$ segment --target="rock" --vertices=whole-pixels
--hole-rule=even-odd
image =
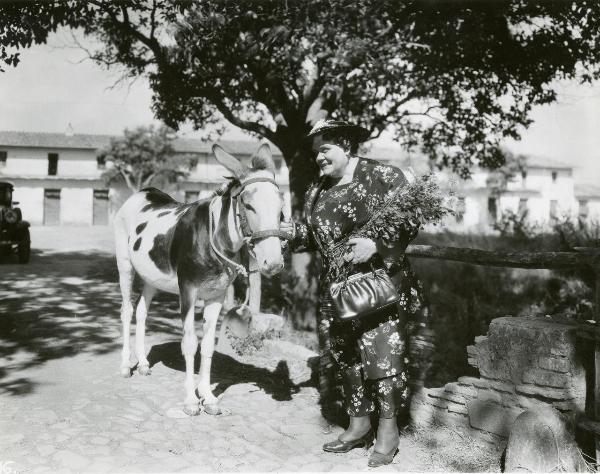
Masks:
[[[53,457],[53,459],[65,467],[73,470],[78,471],[84,468],[89,464],[89,460],[82,456],[78,454],[68,450],[61,450],[56,453]]]
[[[563,400],[568,400],[574,398],[568,391],[559,389],[550,388],[542,386],[530,384],[522,384],[516,386],[516,392],[519,394],[536,396],[540,396],[548,399],[560,401]]]
[[[281,331],[285,324],[285,319],[281,316],[276,314],[266,313],[258,313],[257,315],[253,315],[251,319],[250,326],[251,331],[260,333],[264,333],[268,331]]]
[[[557,358],[553,357],[551,358],[547,357],[539,360],[538,364],[540,368],[556,372],[563,373],[568,373],[571,369],[571,363],[569,359],[565,358]]]
[[[522,381],[526,383],[540,385],[555,388],[565,388],[568,384],[569,378],[567,374],[559,373],[552,371],[535,368],[532,368],[524,372]]]
[[[506,453],[505,472],[525,471],[532,472],[587,472],[587,466],[579,450],[572,434],[567,428],[566,420],[554,409],[549,407],[527,410],[517,417],[510,432]]]
[[[183,410],[179,408],[169,408],[165,413],[167,417],[175,419],[183,419],[188,418],[190,417],[186,414],[185,414]]]
[[[477,429],[495,434],[504,437],[508,436],[511,427],[513,422],[522,411],[514,408],[509,408],[487,401],[473,400],[467,404],[470,426]]]
[[[52,445],[46,444],[41,444],[37,446],[37,450],[42,456],[46,457],[50,455],[55,452],[56,448]]]

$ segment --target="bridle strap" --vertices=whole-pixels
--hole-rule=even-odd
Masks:
[[[240,183],[239,189],[234,192],[230,192],[230,198],[234,201],[234,205],[238,210],[238,214],[242,236],[244,237],[244,244],[248,244],[253,241],[273,236],[283,239],[291,240],[293,235],[284,232],[279,229],[271,229],[253,232],[250,229],[245,211],[238,203],[238,197],[245,187],[251,184],[259,182],[267,182],[273,184],[279,189],[279,186],[274,179],[266,177],[254,177]],[[213,221],[213,216],[212,209],[214,204],[221,196],[217,195],[211,201],[209,205],[209,240],[211,247],[215,254],[232,267],[236,273],[247,276],[248,272],[244,266],[230,259],[218,250],[214,242],[213,233],[216,228]]]
[[[214,204],[221,196],[215,196],[211,201],[209,205],[209,240],[211,247],[215,254],[232,267],[236,273],[241,274],[245,277],[248,275],[246,268],[238,263],[230,259],[221,252],[217,248],[215,244],[213,235],[215,229],[213,229],[214,225],[213,220],[213,213],[212,209]]]
[[[249,225],[245,209],[237,203],[238,197],[246,186],[254,183],[263,182],[271,183],[279,189],[279,186],[274,179],[266,177],[255,177],[241,182],[239,187],[234,194],[232,192],[232,198],[236,201],[242,234],[249,243],[258,240],[270,237],[277,237],[277,238],[290,240],[292,239],[292,235],[279,229],[270,229],[253,232]]]

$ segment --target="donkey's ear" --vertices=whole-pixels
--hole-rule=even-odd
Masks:
[[[231,172],[235,178],[240,179],[244,177],[248,173],[248,168],[243,164],[236,158],[224,150],[220,145],[214,144],[212,150],[218,162],[226,168]]]
[[[272,153],[270,148],[268,144],[264,143],[259,148],[254,156],[252,161],[252,165],[253,169],[258,169],[267,170],[276,173],[275,165],[272,157]]]

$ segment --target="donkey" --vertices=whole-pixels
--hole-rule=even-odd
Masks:
[[[135,349],[138,361],[138,373],[149,376],[150,369],[145,350],[145,323],[149,306],[157,290],[178,294],[183,328],[181,348],[186,368],[184,412],[189,415],[197,415],[201,410],[200,401],[207,413],[220,414],[217,398],[212,394],[210,380],[211,360],[214,350],[216,325],[228,287],[239,273],[244,273],[245,269],[240,263],[239,250],[245,245],[261,273],[270,277],[283,269],[281,239],[289,237],[279,229],[282,206],[282,198],[274,178],[275,168],[269,146],[263,143],[252,158],[252,168],[247,167],[216,144],[212,149],[218,161],[233,175],[227,186],[211,199],[200,200],[190,204],[182,204],[155,188],[147,188],[132,195],[117,212],[114,220],[117,262],[122,300],[121,312],[123,343],[120,372],[125,377],[130,377],[130,326],[133,313],[132,286],[135,273],[142,279],[144,285],[135,311],[136,317]],[[201,344],[201,362],[198,386],[194,385],[194,359],[198,345],[194,324],[194,309],[197,299],[204,300],[204,334]]]

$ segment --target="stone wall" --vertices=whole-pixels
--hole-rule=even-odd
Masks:
[[[411,406],[411,418],[414,425],[440,424],[490,442],[495,442],[508,436],[511,425],[518,415],[528,408],[552,406],[563,413],[576,414],[584,412],[586,390],[585,373],[582,362],[583,356],[576,351],[576,327],[565,321],[557,321],[549,317],[502,317],[492,321],[487,336],[476,337],[474,345],[467,348],[469,363],[479,370],[480,377],[463,377],[440,388],[421,388],[414,390]],[[439,342],[436,350],[444,350]]]

